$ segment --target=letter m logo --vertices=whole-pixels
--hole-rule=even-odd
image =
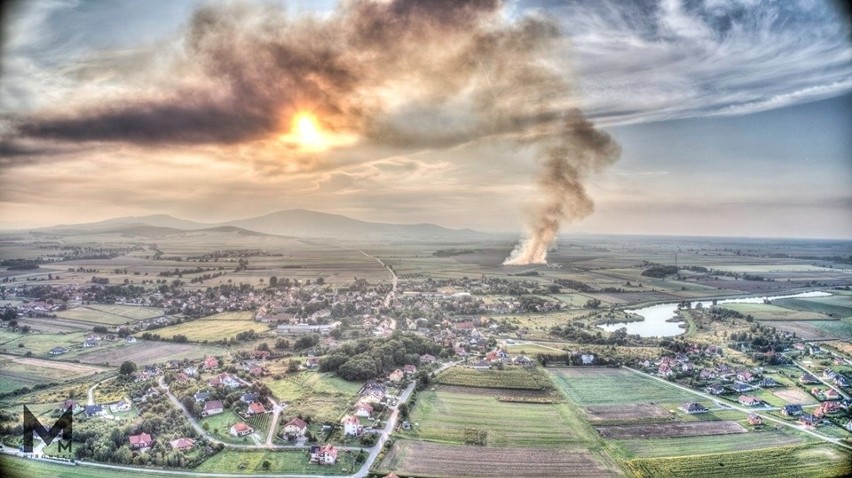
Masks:
[[[24,420],[23,429],[23,451],[27,453],[32,453],[33,449],[33,433],[35,432],[45,443],[45,445],[50,445],[61,431],[63,440],[70,440],[72,433],[72,424],[73,416],[72,409],[69,407],[53,425],[48,431],[30,411],[25,404],[23,407],[23,416]],[[60,442],[60,449],[64,448]],[[67,448],[70,450],[70,443]]]

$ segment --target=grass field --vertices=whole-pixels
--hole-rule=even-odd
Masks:
[[[638,477],[692,477],[696,476],[709,477],[797,477],[842,477],[852,475],[852,454],[836,447],[823,445],[802,445],[804,446],[780,447],[768,449],[726,453],[714,453],[672,458],[633,459],[627,463],[631,471]]]
[[[174,475],[159,473],[145,469],[139,469],[139,471],[126,471],[86,466],[74,466],[10,457],[6,455],[0,455],[0,467],[5,478],[39,478],[43,477],[60,478],[133,478],[141,475],[162,478],[169,477],[173,478]]]
[[[241,332],[252,330],[259,334],[269,331],[269,327],[265,324],[253,320],[251,312],[226,312],[180,324],[157,329],[156,333],[165,338],[170,338],[176,335],[185,335],[190,341],[199,342],[208,341],[213,342],[232,338]]]
[[[410,420],[416,426],[404,435],[410,438],[452,444],[465,444],[467,429],[487,430],[486,444],[490,446],[535,447],[559,447],[567,443],[576,441],[576,417],[565,412],[565,404],[540,404],[505,402],[476,393],[463,393],[459,387],[451,391],[441,390],[420,392]]]
[[[241,444],[245,443],[250,444],[254,443],[250,436],[239,437],[235,437],[229,434],[230,427],[236,423],[245,421],[231,410],[227,410],[223,413],[204,418],[200,422],[201,426],[207,425],[210,435],[225,442],[232,443]]]
[[[722,304],[723,308],[737,311],[744,315],[752,315],[756,320],[769,321],[777,320],[790,321],[815,320],[826,319],[825,315],[816,312],[790,309],[776,305],[764,304]]]
[[[32,357],[24,357],[8,355],[0,355],[0,392],[15,390],[22,387],[45,383],[59,383],[73,380],[85,376],[93,375],[106,370],[101,367],[40,359]]]
[[[358,468],[354,463],[354,453],[350,453],[340,450],[337,463],[333,466],[322,466],[308,463],[310,455],[305,451],[279,451],[253,450],[247,451],[225,450],[206,460],[192,471],[211,473],[235,473],[256,474],[266,472],[280,474],[290,473],[295,474],[328,475],[340,475],[350,473]],[[270,465],[266,470],[262,465],[264,461],[269,461]]]
[[[310,415],[314,421],[319,422],[331,421],[336,423],[346,412],[349,406],[354,404],[356,394],[363,387],[361,383],[346,381],[329,373],[307,372],[293,374],[281,379],[266,378],[262,381],[270,388],[274,397],[288,405],[283,415],[288,418],[292,418],[300,414],[304,416]]]
[[[672,457],[711,453],[721,453],[804,444],[816,442],[813,438],[807,435],[788,432],[766,430],[737,434],[647,439],[637,439],[618,441],[612,441],[616,446],[622,448],[627,456],[646,458]]]
[[[505,477],[509,476],[538,477],[571,476],[617,476],[622,474],[621,470],[607,457],[599,452],[568,445],[557,449],[503,448],[445,445],[405,440],[398,440],[375,469],[381,475],[393,471],[402,476],[445,477]]]
[[[33,333],[23,334],[5,331],[0,331],[0,352],[18,355],[23,355],[30,351],[34,356],[44,357],[48,356],[48,351],[54,347],[58,346],[69,348],[82,345],[86,332],[81,331],[68,333]],[[61,357],[67,358],[68,354]]]
[[[569,399],[580,406],[631,403],[679,403],[696,400],[694,395],[659,382],[652,379],[624,369],[600,368],[548,368],[557,387],[562,390]]]

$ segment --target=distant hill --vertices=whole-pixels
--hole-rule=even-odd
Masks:
[[[301,209],[281,211],[253,218],[231,221],[223,224],[266,233],[302,237],[321,237],[357,240],[362,239],[387,239],[462,240],[485,236],[485,234],[468,229],[451,229],[427,223],[415,224],[398,224],[367,222],[340,215],[323,213]]]
[[[178,234],[189,231],[204,232],[228,232],[242,234],[265,234],[309,238],[332,238],[350,240],[392,240],[465,241],[492,237],[487,234],[468,229],[452,229],[428,223],[414,224],[399,224],[367,222],[340,215],[330,214],[301,209],[281,211],[261,216],[213,224],[201,223],[177,218],[163,214],[114,218],[98,222],[70,225],[61,225],[38,229],[37,231],[72,234],[117,233],[150,237],[156,237]]]

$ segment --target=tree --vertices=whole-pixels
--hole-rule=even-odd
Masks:
[[[407,419],[409,415],[409,408],[407,403],[400,403],[398,407],[399,412],[400,416],[403,420]]]
[[[300,365],[298,361],[294,360],[290,360],[288,364],[288,368],[287,371],[291,373],[294,373],[299,371]]]
[[[275,288],[273,287],[277,287],[278,283],[278,279],[276,276],[272,276],[269,280],[269,286]]]
[[[130,375],[137,371],[137,365],[132,361],[126,361],[121,364],[120,369],[120,374],[125,375]]]
[[[264,470],[268,470],[270,468],[271,464],[272,463],[268,460],[264,460],[261,465]]]

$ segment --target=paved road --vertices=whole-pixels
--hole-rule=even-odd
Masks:
[[[764,421],[768,420],[801,432],[807,433],[822,440],[847,449],[852,450],[852,446],[843,443],[842,439],[828,437],[799,425],[794,424],[768,415],[760,415]],[[636,373],[659,381],[666,384],[709,400],[717,401],[718,397],[697,391],[692,389],[663,379],[629,367],[623,367]],[[731,404],[726,404],[732,409],[747,414],[754,413],[756,410]]]

